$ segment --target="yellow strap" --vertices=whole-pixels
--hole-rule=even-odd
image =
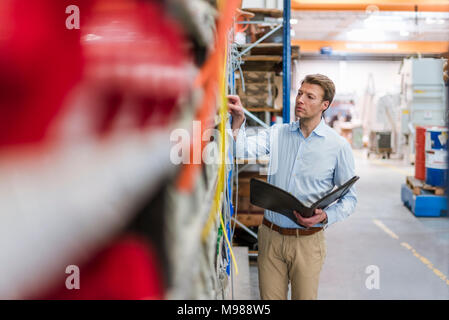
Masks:
[[[220,176],[220,180],[222,180],[222,187],[223,189],[225,178],[225,171],[226,149],[226,136],[225,132],[226,122],[227,107],[226,86],[226,78],[227,54],[227,45],[226,43],[223,58],[223,72],[220,78],[221,93],[220,120],[221,149],[221,159]],[[238,275],[238,269],[234,254],[229,240],[227,234],[226,229],[223,221],[222,212],[220,209],[220,220],[223,231],[231,256],[236,271],[236,275]]]
[[[213,203],[210,210],[209,217],[202,231],[202,240],[205,241],[207,236],[209,233],[215,220],[216,215],[218,210],[221,225],[225,239],[229,249],[230,253],[237,275],[238,275],[238,269],[234,254],[229,240],[227,234],[224,224],[221,210],[219,205],[222,197],[225,181],[225,170],[226,148],[226,137],[225,130],[227,110],[226,83],[226,67],[227,45],[225,45],[224,55],[221,57],[223,60],[223,69],[220,75],[220,106],[219,113],[220,121],[219,125],[220,141],[220,154],[221,162],[219,166],[218,175],[217,187]]]

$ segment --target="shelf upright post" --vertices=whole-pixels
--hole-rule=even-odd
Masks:
[[[290,123],[290,98],[291,76],[291,47],[290,26],[291,0],[284,0],[283,7],[283,71],[283,109],[282,113],[283,117],[283,123]]]

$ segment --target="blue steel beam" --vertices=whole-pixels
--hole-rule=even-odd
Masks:
[[[284,123],[290,123],[290,98],[291,76],[291,47],[290,26],[291,0],[284,0],[283,7],[283,110],[282,114]]]

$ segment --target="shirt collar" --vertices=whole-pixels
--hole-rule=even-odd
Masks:
[[[326,125],[324,119],[321,119],[320,123],[318,125],[312,132],[313,132],[319,136],[325,137],[326,135]],[[300,126],[299,119],[291,124],[290,130],[293,131],[300,129]]]

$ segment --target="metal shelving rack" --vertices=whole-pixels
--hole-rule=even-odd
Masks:
[[[283,106],[282,110],[283,123],[290,123],[290,104],[291,70],[291,46],[290,27],[291,5],[291,0],[284,0],[283,20],[282,24],[273,22],[257,21],[252,21],[238,22],[238,24],[257,24],[262,23],[267,24],[271,24],[275,26],[272,30],[256,41],[248,46],[235,57],[236,59],[240,59],[248,61],[262,58],[256,57],[252,58],[251,56],[245,58],[245,54],[249,53],[254,48],[274,33],[282,28],[283,30],[283,49],[282,60],[275,57],[271,57],[270,61],[282,62],[283,70]],[[252,112],[259,112],[263,111],[274,112],[281,112],[281,110],[277,110],[268,108],[244,108],[245,114],[263,127],[268,128],[269,126],[256,117]],[[230,61],[230,65],[236,65],[240,72],[242,72],[238,61]],[[235,88],[232,88],[231,93],[235,93]]]
[[[237,22],[240,24],[256,24],[261,23],[274,25],[274,28],[256,41],[248,45],[239,53],[236,48],[235,44],[231,44],[231,51],[235,53],[229,55],[228,65],[233,66],[229,83],[229,91],[232,95],[236,93],[235,82],[235,72],[240,72],[243,82],[243,73],[241,67],[242,61],[254,61],[262,58],[256,57],[250,59],[251,55],[245,58],[245,54],[249,53],[252,49],[259,45],[266,39],[277,31],[283,28],[283,37],[282,60],[274,56],[266,61],[282,62],[283,78],[283,85],[282,90],[283,98],[282,103],[283,107],[282,110],[267,108],[244,108],[245,115],[252,119],[265,128],[269,128],[269,126],[254,115],[253,112],[265,111],[282,113],[283,123],[290,123],[290,98],[291,76],[291,51],[290,22],[291,4],[290,0],[284,0],[283,22],[279,23],[260,21],[253,21]],[[257,239],[257,234],[237,220],[238,206],[238,176],[240,172],[244,170],[248,163],[235,160],[235,169],[234,174],[236,190],[236,196],[234,206],[234,215],[232,219],[235,228],[236,223],[244,230],[253,237]],[[259,164],[268,164],[265,162],[255,161]],[[231,272],[231,283],[233,282]],[[231,235],[234,236],[234,229]]]

